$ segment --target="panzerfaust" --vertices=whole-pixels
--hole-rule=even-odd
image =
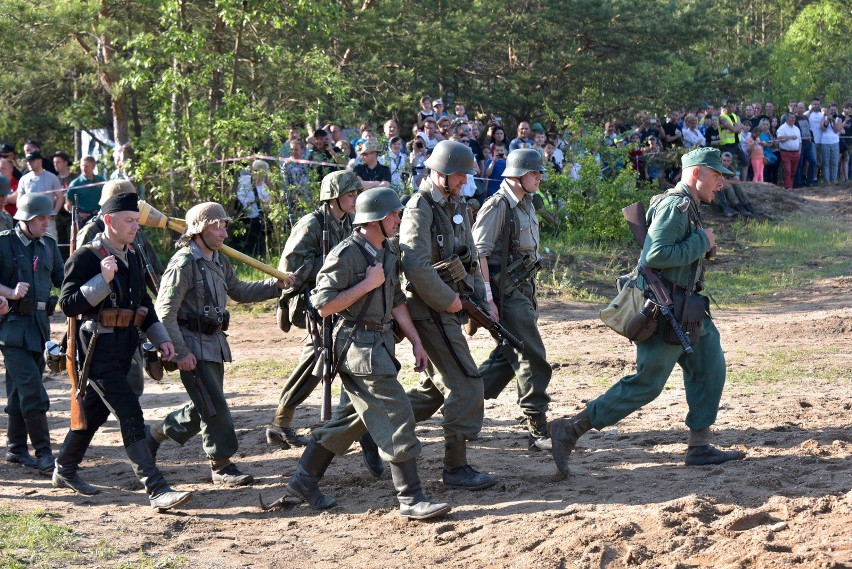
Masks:
[[[143,201],[139,201],[139,205],[140,217],[139,221],[140,225],[162,228],[167,228],[179,233],[183,233],[186,228],[186,220],[169,217],[162,213],[152,206]],[[288,279],[288,275],[267,264],[263,263],[228,246],[224,246],[219,250],[226,255],[267,274],[279,280],[285,281]]]

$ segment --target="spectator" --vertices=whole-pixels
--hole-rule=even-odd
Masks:
[[[839,181],[845,182],[851,179],[849,170],[850,168],[850,155],[852,152],[852,143],[849,142],[852,137],[852,103],[847,103],[844,107],[843,123],[845,127],[840,139],[840,144],[839,148],[841,153],[839,172]]]
[[[547,141],[544,146],[544,157],[545,165],[558,174],[562,174],[562,163],[556,159],[555,154],[557,150],[552,142]]]
[[[410,144],[409,159],[413,173],[412,182],[412,191],[418,191],[420,182],[423,180],[426,171],[425,162],[429,149],[426,135],[422,134],[417,136]],[[431,121],[434,125],[434,119],[427,119],[427,123]]]
[[[349,156],[343,154],[339,148],[328,143],[328,134],[323,129],[319,129],[314,132],[312,148],[308,149],[304,159],[314,162],[311,166],[317,173],[319,179],[321,179],[331,172],[340,168],[331,164],[344,165]]]
[[[443,139],[449,139],[453,134],[452,130],[453,126],[452,122],[448,116],[441,116],[437,121],[437,127]]]
[[[400,136],[397,122],[393,119],[388,119],[383,126],[383,132],[385,139],[389,142],[392,138]]]
[[[54,213],[64,205],[64,192],[60,191],[61,187],[59,180],[56,175],[46,170],[43,165],[43,158],[39,151],[32,151],[24,155],[30,169],[19,181],[16,195],[12,196],[17,202],[17,198],[28,193],[46,193],[52,200]],[[55,216],[50,218],[49,232],[53,236],[57,235]]]
[[[473,154],[479,172],[484,172],[484,159],[481,147],[476,137],[473,132],[473,125],[466,122],[461,122],[455,126],[455,135],[459,137],[467,137],[469,146]]]
[[[456,101],[454,108],[454,115],[451,119],[460,119],[466,122],[469,120],[466,112],[465,105]]]
[[[521,121],[517,128],[517,137],[510,142],[509,145],[508,152],[523,148],[532,148],[534,144],[534,140],[530,138],[531,130],[529,123],[525,121]]]
[[[441,118],[446,117],[449,119],[449,114],[445,111],[444,106],[442,99],[438,98],[433,101],[433,106],[435,113],[435,117],[438,122]]]
[[[3,142],[0,146],[0,159],[8,159],[12,167],[13,178],[9,177],[7,174],[3,174],[11,181],[14,177],[16,187],[16,182],[21,178],[23,174],[17,167],[15,150],[13,146]]]
[[[615,139],[618,135],[615,129],[615,121],[611,120],[604,123],[604,144],[607,146],[615,146]]]
[[[288,132],[288,139],[283,143],[279,149],[279,156],[283,158],[291,157],[291,142],[296,141],[300,142],[304,149],[304,145],[301,141],[302,137],[301,131],[295,127],[289,127]],[[328,127],[333,129],[333,124]],[[340,131],[340,127],[336,128]]]
[[[489,128],[488,140],[490,147],[492,156],[495,156],[495,145],[499,143],[504,145],[508,150],[508,141],[504,127],[497,125]]]
[[[822,162],[823,178],[826,183],[835,183],[838,179],[838,171],[840,160],[840,134],[844,132],[849,123],[849,118],[843,119],[838,115],[836,103],[831,103],[826,114],[824,113],[820,128],[822,132],[821,142],[822,152]]]
[[[401,151],[405,143],[398,135],[389,139],[389,149],[387,153],[379,158],[380,163],[389,168],[391,175],[391,186],[398,194],[402,195],[406,181],[403,176],[407,174],[408,162],[406,154]]]
[[[780,164],[779,157],[775,148],[776,146],[775,136],[772,134],[769,119],[762,119],[758,125],[756,135],[763,144],[764,172],[764,181],[775,184],[777,184],[777,172]],[[777,117],[773,117],[777,121]]]
[[[0,174],[6,177],[10,184],[10,188],[13,196],[16,193],[19,179],[13,176],[16,169],[13,161],[7,158],[0,158]],[[8,202],[8,197],[4,209],[10,215],[14,215],[16,208],[13,203]]]
[[[730,176],[724,176],[721,178],[722,184],[722,190],[716,193],[714,196],[713,202],[725,217],[734,217],[741,215],[746,218],[752,217],[754,213],[751,203],[743,191],[740,185],[740,178],[734,174]],[[726,152],[721,155],[722,166],[733,172],[731,168],[733,158],[730,153]]]
[[[502,181],[502,174],[506,167],[506,160],[507,150],[504,142],[495,142],[493,146],[494,154],[486,163],[485,174],[486,181],[485,190],[486,199],[497,192]]]
[[[361,182],[364,190],[376,188],[389,188],[391,185],[391,171],[387,166],[380,164],[378,160],[379,146],[375,141],[370,140],[366,140],[358,147],[358,153],[362,160],[362,164],[354,167],[353,171]]]
[[[433,149],[440,141],[445,139],[438,130],[437,125],[437,121],[433,118],[427,118],[423,124],[423,134],[422,138],[426,145],[426,149],[429,150]]]
[[[706,140],[704,135],[698,130],[698,118],[693,114],[687,114],[684,120],[685,126],[682,132],[682,139],[684,148],[689,149],[695,147],[707,146]]]
[[[682,130],[679,125],[681,118],[679,111],[675,110],[668,113],[666,121],[662,126],[660,137],[663,149],[683,146],[683,139]]]
[[[242,174],[238,180],[237,197],[243,213],[242,217],[247,220],[248,224],[243,244],[243,251],[247,254],[254,257],[268,253],[266,238],[269,229],[268,225],[267,212],[271,199],[271,182],[268,177],[270,169],[268,163],[258,159],[251,164],[251,174]]]
[[[813,141],[813,134],[810,127],[810,121],[805,111],[805,105],[803,101],[796,103],[795,116],[795,121],[800,132],[800,154],[799,163],[795,173],[795,187],[799,187],[803,185],[811,186],[817,184],[817,162],[816,151]],[[782,151],[782,168],[784,155]],[[779,128],[779,133],[783,126],[782,124]],[[804,182],[806,176],[808,181]]]
[[[417,124],[421,124],[428,118],[435,118],[435,112],[433,106],[431,97],[423,96],[419,102],[420,108],[417,115]]]
[[[814,97],[808,110],[805,115],[808,119],[809,126],[812,138],[814,152],[816,159],[816,164],[813,172],[810,177],[816,185],[818,176],[818,170],[822,165],[822,137],[823,131],[822,127],[823,119],[823,113],[821,109],[821,101]]]
[[[70,254],[70,250],[67,246],[70,240],[70,231],[71,215],[65,207],[66,199],[66,192],[60,192],[62,202],[62,206],[55,217],[57,232],[57,241],[64,260],[66,260]],[[70,171],[71,159],[67,153],[59,151],[52,156],[52,160],[56,174],[62,188],[66,190],[69,186],[70,181],[77,176]]]
[[[747,147],[752,168],[753,174],[753,181],[758,182],[763,182],[764,160],[764,145],[760,138],[759,127],[755,127],[753,131],[747,140]]]
[[[104,177],[94,173],[97,164],[94,156],[85,156],[81,161],[81,167],[82,173],[70,183],[66,196],[65,209],[70,212],[72,207],[77,206],[80,228],[94,215],[100,210],[100,202],[103,185],[106,181]]]
[[[23,150],[25,155],[29,153],[41,153],[41,147],[40,143],[34,140],[29,140],[24,143]],[[55,175],[56,174],[51,160],[43,163],[42,165],[43,169]],[[25,174],[29,171],[27,166],[22,172]]]
[[[300,140],[289,140],[289,152],[291,160],[282,162],[280,167],[281,177],[288,192],[295,192],[298,199],[305,207],[298,208],[302,211],[307,211],[312,201],[312,196],[309,185],[309,166],[303,162],[299,162],[304,159],[304,146]]]
[[[720,148],[721,145],[719,129],[719,116],[711,113],[705,114],[705,123],[704,134],[706,142],[706,146],[710,146],[716,148]]]
[[[637,127],[635,131],[639,134],[641,141],[644,142],[650,137],[659,138],[660,132],[658,127],[656,118],[652,117],[650,113],[644,112],[640,112],[637,116]]]
[[[750,125],[746,125],[741,122],[739,117],[736,113],[736,103],[733,101],[729,101],[725,110],[719,116],[719,126],[720,148],[721,152],[730,152],[733,158],[733,165],[735,169],[739,169],[744,165],[748,168],[748,162],[747,158],[743,153],[740,148],[741,137],[744,132],[750,131]]]
[[[797,116],[792,113],[787,113],[784,124],[779,127],[777,131],[777,141],[779,145],[781,156],[781,161],[784,180],[784,187],[789,190],[793,188],[795,174],[798,166],[800,168],[800,156],[803,146],[802,140],[803,140],[802,132],[797,125]]]

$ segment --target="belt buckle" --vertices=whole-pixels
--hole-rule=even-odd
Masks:
[[[41,311],[47,310],[46,309],[47,303],[45,302],[37,302],[36,306],[36,310]]]

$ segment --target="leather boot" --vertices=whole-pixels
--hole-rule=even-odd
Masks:
[[[318,485],[319,480],[323,477],[335,454],[321,445],[311,438],[296,467],[296,472],[291,478],[284,490],[288,495],[305,500],[312,508],[320,510],[331,508],[336,504],[336,500],[324,494],[320,489]]]
[[[9,413],[7,416],[8,423],[7,434],[7,449],[5,461],[12,464],[21,464],[27,467],[36,468],[36,461],[30,454],[28,449],[26,424],[22,415]]]
[[[526,420],[529,432],[528,441],[528,449],[536,451],[541,450],[551,450],[552,444],[547,431],[547,420],[545,414],[529,415]]]
[[[378,448],[371,435],[367,432],[359,438],[359,443],[361,447],[362,457],[364,464],[370,473],[377,478],[380,478],[385,469],[384,464],[379,454]]]
[[[91,434],[75,431],[69,431],[55,461],[55,467],[52,477],[52,486],[56,488],[69,488],[81,495],[93,495],[98,494],[100,490],[84,481],[78,474],[78,469],[92,438]]]
[[[407,461],[398,463],[390,462],[392,476],[400,504],[400,515],[405,518],[416,520],[425,520],[445,515],[452,509],[448,503],[433,503],[423,494],[421,482],[417,473],[416,459],[412,459]]]
[[[192,494],[188,492],[175,491],[168,484],[158,468],[150,451],[147,441],[140,440],[125,448],[126,453],[132,464],[133,470],[140,482],[144,485],[149,496],[151,506],[161,511],[172,509],[185,503],[192,498]]]
[[[244,473],[233,463],[228,459],[211,459],[211,476],[213,484],[236,487],[237,486],[244,486],[252,484],[254,480],[252,475]]]
[[[468,464],[466,454],[466,441],[462,438],[446,438],[445,443],[445,450],[444,467],[442,476],[445,487],[472,490],[484,489],[494,485],[496,481],[490,474],[478,472]]]
[[[744,453],[738,450],[724,451],[709,445],[705,445],[689,446],[685,458],[685,464],[689,466],[715,465],[734,460],[739,460],[744,458]]]
[[[717,207],[724,216],[729,218],[734,217],[738,215],[736,211],[732,208],[727,199],[723,191],[715,193],[713,200]]]
[[[554,460],[560,472],[564,475],[569,474],[569,465],[568,461],[571,453],[575,448],[577,440],[584,434],[592,428],[589,416],[587,411],[585,410],[570,419],[557,419],[551,422],[549,426],[549,431],[553,444],[552,452]]]
[[[52,453],[50,439],[50,433],[46,413],[40,413],[23,418],[26,424],[26,428],[36,455],[35,463],[35,468],[42,474],[49,477],[54,469],[54,463],[55,459]]]
[[[304,437],[297,434],[291,426],[292,419],[295,413],[295,409],[291,409],[279,404],[272,422],[266,429],[266,439],[268,444],[278,446],[284,449],[288,449],[292,447],[306,447],[309,441],[308,437]]]
[[[165,425],[161,422],[152,429],[149,425],[145,425],[145,431],[146,441],[150,452],[153,458],[156,460],[157,452],[162,442],[163,442],[169,438],[165,435],[164,430]]]

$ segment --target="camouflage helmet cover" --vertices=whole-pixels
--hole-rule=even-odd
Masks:
[[[228,216],[224,208],[221,204],[213,202],[204,202],[194,206],[187,211],[186,216],[187,227],[186,232],[187,235],[196,235],[202,233],[208,224],[218,221],[223,221],[230,222],[232,218]]]
[[[353,172],[342,170],[329,173],[324,177],[321,183],[320,194],[320,201],[329,201],[354,191],[361,191],[363,188],[361,182]]]

